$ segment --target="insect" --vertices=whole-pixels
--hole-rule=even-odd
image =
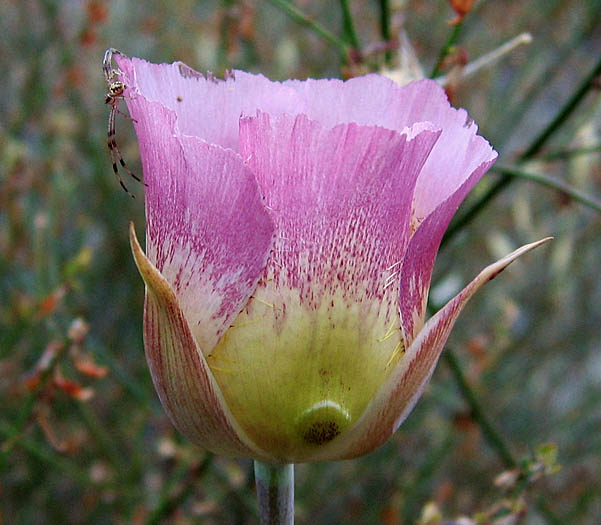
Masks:
[[[118,109],[119,102],[124,98],[124,92],[127,86],[117,77],[122,71],[113,68],[112,59],[114,54],[122,54],[114,48],[110,48],[105,51],[103,62],[103,70],[108,88],[105,99],[105,103],[109,105],[111,109],[109,114],[107,140],[108,147],[111,157],[113,170],[121,186],[127,194],[134,198],[135,197],[127,188],[119,172],[117,160],[122,168],[126,170],[128,174],[138,182],[142,182],[140,178],[133,173],[126,164],[115,140],[115,124],[116,114],[119,113],[131,119]]]

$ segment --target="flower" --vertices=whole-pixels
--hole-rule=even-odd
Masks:
[[[198,73],[181,63],[155,65],[136,58],[117,57],[121,79],[127,87],[124,95],[138,135],[146,187],[146,255],[139,245],[132,227],[129,233],[135,260],[146,285],[144,344],[152,378],[162,403],[176,427],[193,442],[221,455],[250,457],[271,463],[345,459],[368,453],[386,441],[398,427],[422,393],[460,310],[475,291],[536,243],[524,247],[485,269],[462,291],[424,325],[428,291],[434,261],[443,233],[461,201],[498,156],[463,110],[452,109],[439,85],[426,79],[401,88],[377,74],[354,79],[272,82],[261,76],[236,71],[222,81]]]

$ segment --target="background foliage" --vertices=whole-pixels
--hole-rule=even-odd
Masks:
[[[144,360],[141,333],[143,289],[127,244],[127,221],[143,224],[143,188],[130,182],[136,201],[121,191],[112,174],[105,139],[108,110],[101,67],[103,50],[110,46],[155,62],[181,60],[198,69],[221,74],[231,66],[259,72],[275,79],[350,75],[395,65],[396,49],[382,50],[387,31],[393,40],[403,27],[427,73],[433,69],[450,36],[455,40],[439,69],[442,74],[489,51],[526,30],[535,40],[470,78],[453,82],[449,90],[455,104],[465,107],[500,154],[499,166],[512,167],[486,176],[457,214],[462,217],[482,201],[471,221],[454,230],[437,261],[433,303],[440,304],[490,262],[525,242],[553,234],[555,241],[513,265],[473,300],[450,337],[449,350],[424,397],[391,442],[358,461],[297,466],[297,523],[437,523],[438,517],[475,516],[484,522],[520,516],[525,523],[597,523],[601,521],[601,279],[601,218],[598,197],[601,193],[599,62],[601,55],[601,2],[597,0],[480,1],[457,27],[447,23],[456,16],[446,0],[359,0],[332,2],[297,0],[294,6],[329,31],[335,40],[325,38],[314,25],[294,22],[281,0],[113,1],[6,0],[0,3],[1,78],[0,134],[0,523],[254,523],[256,510],[251,463],[212,457],[181,440],[158,404]],[[131,122],[118,118],[117,140],[132,170],[141,173]],[[530,173],[554,177],[566,192],[523,178]],[[561,471],[554,464],[555,446]]]

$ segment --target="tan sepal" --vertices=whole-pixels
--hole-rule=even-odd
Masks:
[[[154,385],[162,404],[173,423],[191,442],[218,454],[233,457],[250,457],[267,461],[273,460],[270,456],[258,448],[240,427],[232,415],[204,357],[192,335],[187,321],[179,305],[173,289],[141,249],[136,236],[133,223],[129,223],[130,242],[135,261],[146,286],[144,317],[144,343],[147,359]]]
[[[478,276],[431,318],[426,323],[396,367],[355,425],[341,437],[345,444],[337,442],[337,455],[340,459],[361,456],[373,450],[388,440],[409,413],[423,392],[434,370],[449,335],[461,311],[477,290],[500,273],[517,258],[552,239],[549,237],[521,247],[498,261],[490,265],[480,272]]]

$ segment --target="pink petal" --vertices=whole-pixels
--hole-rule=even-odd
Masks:
[[[432,273],[439,246],[448,225],[460,204],[475,184],[488,169],[494,161],[490,160],[479,166],[463,184],[446,200],[439,205],[418,227],[411,239],[400,269],[400,286],[399,303],[403,332],[406,338],[406,345],[410,345],[417,332],[421,330],[425,316]]]
[[[169,64],[153,64],[137,58],[128,58],[116,55],[116,60],[123,73],[123,79],[128,87],[128,108],[130,98],[142,97],[149,101],[157,102],[177,113],[177,128],[180,134],[198,137],[208,142],[232,149],[237,149],[238,141],[238,123],[241,115],[254,115],[257,109],[276,114],[291,112],[300,107],[299,97],[295,91],[276,82],[272,82],[261,75],[253,75],[242,72],[236,72],[225,80],[220,80],[197,72],[181,62]],[[132,115],[136,120],[139,115],[135,110]]]
[[[354,122],[361,125],[378,125],[388,129],[400,131],[418,122],[430,122],[439,127],[463,127],[467,118],[466,110],[458,110],[451,107],[443,90],[435,81],[424,80],[401,87],[386,77],[374,73],[345,81],[333,79],[288,80],[282,84],[297,91],[303,103],[303,111],[310,119],[319,121],[325,128],[348,122]]]
[[[271,459],[250,440],[234,419],[189,328],[186,318],[179,306],[173,290],[168,283],[145,255],[138,243],[132,223],[130,227],[130,241],[135,260],[146,285],[144,317],[144,346],[154,385],[162,404],[173,423],[189,440],[215,453],[237,457],[253,457]]]
[[[435,82],[427,79],[400,87],[389,79],[378,75],[369,75],[345,81],[329,80],[286,81],[283,85],[292,87],[303,97],[306,115],[327,127],[346,122],[355,122],[362,125],[376,125],[399,131],[418,122],[431,122],[442,130],[441,136],[423,169],[417,184],[414,200],[414,216],[418,221],[422,220],[463,185],[469,177],[474,185],[478,179],[470,176],[484,163],[489,163],[496,158],[496,154],[485,139],[476,135],[477,125],[470,120],[465,110],[452,108],[442,88]]]
[[[278,232],[275,249],[269,264],[274,271],[277,286],[301,290],[301,297],[311,302],[321,296],[339,291],[347,298],[357,300],[383,297],[392,266],[399,262],[406,248],[413,190],[417,177],[440,132],[429,125],[421,125],[401,133],[380,128],[347,124],[328,129],[302,115],[274,117],[261,113],[256,117],[241,120],[240,150],[255,174]]]
[[[426,163],[419,178],[414,197],[414,221],[418,223],[430,214],[442,203],[462,188],[463,197],[467,194],[492,165],[497,158],[497,154],[485,139],[475,134],[478,127],[473,123],[460,127],[443,125],[443,131],[440,141]],[[441,230],[446,230],[446,224]]]
[[[129,101],[130,110],[135,118],[146,185],[147,251],[150,259],[173,288],[202,352],[208,353],[250,297],[265,266],[273,238],[273,224],[264,207],[254,176],[236,153],[207,143],[197,138],[174,134],[175,113],[159,104],[139,96]]]
[[[427,322],[387,380],[380,391],[372,401],[359,421],[344,436],[345,441],[344,448],[339,441],[340,458],[348,458],[363,455],[375,449],[389,439],[409,413],[423,392],[432,374],[449,335],[461,311],[468,301],[481,286],[495,277],[520,256],[550,240],[547,238],[522,247],[484,269],[479,275]]]
[[[482,163],[493,158],[494,153],[485,140],[476,136],[477,126],[469,120],[466,112],[451,107],[441,87],[433,81],[425,80],[400,87],[390,80],[379,75],[368,75],[343,82],[339,80],[317,80],[272,82],[262,76],[236,71],[224,81],[200,74],[182,63],[156,65],[136,58],[115,57],[124,74],[122,78],[128,86],[127,99],[141,96],[150,101],[157,101],[177,113],[177,127],[182,134],[196,136],[214,144],[236,149],[238,144],[238,121],[241,116],[254,116],[257,110],[274,115],[291,114],[303,114],[327,127],[353,122],[362,125],[376,125],[400,132],[418,122],[430,122],[444,131],[417,184],[414,206],[414,216],[421,221],[461,186],[470,174]]]

